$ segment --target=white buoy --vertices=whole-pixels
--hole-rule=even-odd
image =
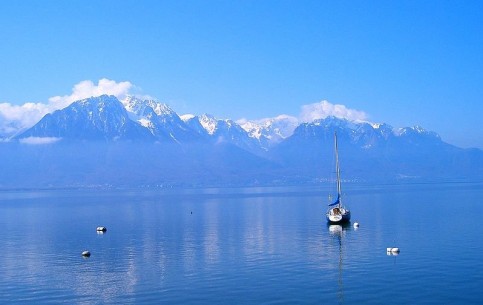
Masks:
[[[359,223],[357,222],[356,221],[353,225],[354,228],[358,228],[359,227]]]
[[[387,255],[398,255],[400,253],[400,249],[396,247],[390,247],[388,248],[387,249]]]
[[[82,252],[82,256],[85,257],[90,257],[91,254],[90,251],[89,251],[86,250]]]
[[[96,228],[96,231],[99,232],[103,232],[103,233],[107,231],[107,228],[103,226],[100,226]]]

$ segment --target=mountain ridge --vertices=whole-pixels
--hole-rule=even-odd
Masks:
[[[277,120],[257,122],[237,122],[227,119],[221,120],[207,114],[199,115],[180,116],[167,105],[153,100],[142,100],[130,97],[122,102],[113,96],[104,95],[77,101],[65,108],[46,115],[37,124],[6,142],[0,143],[4,147],[0,159],[6,174],[0,178],[0,185],[89,185],[103,182],[112,185],[259,185],[311,183],[327,179],[333,165],[333,136],[336,131],[339,139],[341,162],[346,178],[359,181],[387,181],[441,179],[481,179],[483,170],[483,151],[462,149],[444,142],[438,134],[417,126],[413,127],[395,128],[387,124],[376,124],[329,117],[300,124],[294,128],[294,121],[289,117],[281,117]],[[290,127],[293,131],[289,136]]]

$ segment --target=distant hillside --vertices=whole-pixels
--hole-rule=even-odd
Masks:
[[[338,133],[340,160],[343,179],[370,181],[406,181],[483,179],[483,151],[476,149],[462,149],[443,142],[439,136],[420,127],[394,128],[386,124],[358,123],[332,117],[302,124],[294,128],[292,119],[283,118],[258,125],[254,122],[245,122],[242,126],[231,120],[220,120],[208,115],[181,117],[166,105],[155,101],[130,98],[122,103],[114,96],[101,96],[78,101],[65,108],[46,115],[34,126],[10,140],[0,142],[0,188],[25,187],[54,187],[123,186],[127,187],[218,186],[319,183],[332,177],[334,158],[334,132]]]

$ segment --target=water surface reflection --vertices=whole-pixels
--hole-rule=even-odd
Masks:
[[[469,304],[483,296],[477,288],[482,284],[483,261],[479,255],[483,247],[478,241],[483,229],[475,223],[464,223],[465,235],[453,229],[463,225],[453,218],[454,203],[462,199],[477,215],[482,213],[483,192],[479,188],[432,187],[430,192],[423,188],[408,189],[398,186],[395,190],[354,188],[350,199],[353,215],[362,225],[357,231],[350,226],[327,226],[325,219],[325,202],[319,190],[296,189],[242,190],[240,195],[233,189],[181,192],[88,192],[64,191],[5,194],[0,192],[0,239],[3,245],[0,260],[0,304],[34,304],[66,303],[73,304],[141,304],[146,303],[195,304],[334,303],[344,304],[377,303],[388,298],[399,303],[413,303],[415,297],[434,304],[462,298]],[[432,211],[433,223],[413,215],[414,207],[422,207]],[[394,258],[386,256],[386,247],[396,245],[402,249],[396,265]],[[460,296],[456,291],[470,288],[475,292],[470,296]],[[95,228],[100,225],[108,227],[107,233],[98,235]],[[89,259],[83,259],[80,254],[87,249],[93,254]],[[425,289],[421,289],[420,280],[425,281]],[[472,249],[461,253],[456,249]],[[445,276],[448,271],[455,276]]]

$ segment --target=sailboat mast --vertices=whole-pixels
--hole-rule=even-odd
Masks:
[[[336,166],[337,184],[337,188],[339,203],[339,207],[341,207],[341,184],[339,163],[338,150],[337,133],[335,132],[334,131],[335,149]]]

